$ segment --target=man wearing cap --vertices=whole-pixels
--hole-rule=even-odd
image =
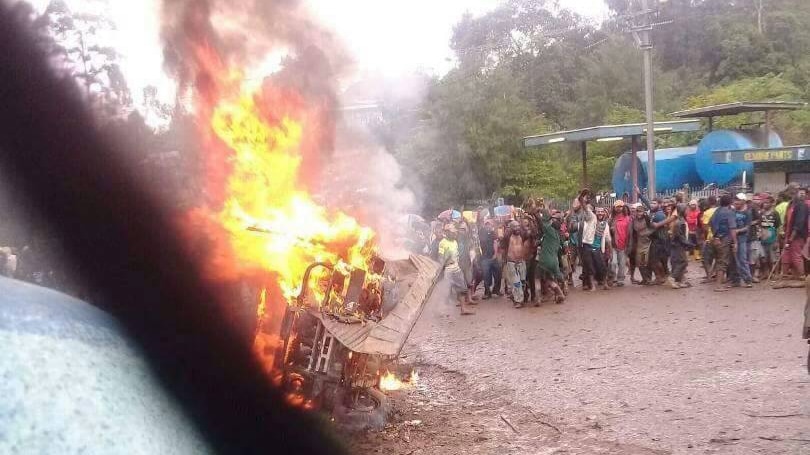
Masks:
[[[610,223],[610,228],[612,243],[612,252],[613,258],[611,266],[615,270],[616,286],[623,287],[626,276],[626,268],[628,257],[628,252],[632,250],[633,233],[632,218],[629,216],[627,208],[622,200],[618,200],[614,203],[613,214]]]

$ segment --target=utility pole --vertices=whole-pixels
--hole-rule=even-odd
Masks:
[[[652,12],[649,8],[649,0],[641,0],[641,4],[642,10],[639,15],[643,18],[643,23],[639,26],[633,28],[633,34],[636,41],[643,53],[643,64],[645,97],[647,128],[646,128],[648,163],[648,193],[651,200],[655,198],[656,178],[654,131],[653,74],[652,67],[652,51],[653,47],[652,38],[652,34],[653,24],[651,18]]]

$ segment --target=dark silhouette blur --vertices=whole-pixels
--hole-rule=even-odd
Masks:
[[[234,327],[222,322],[229,320],[216,290],[201,279],[196,264],[183,250],[168,209],[139,183],[122,158],[121,144],[98,133],[93,118],[79,97],[74,83],[54,76],[30,34],[13,19],[9,5],[0,5],[0,170],[15,190],[20,202],[51,228],[75,272],[100,294],[95,303],[116,317],[142,349],[166,389],[176,397],[215,449],[223,453],[342,453],[311,417],[284,406]]]

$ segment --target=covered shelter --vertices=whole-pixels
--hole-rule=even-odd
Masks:
[[[712,163],[730,166],[753,165],[754,181],[754,190],[758,192],[767,191],[778,191],[787,183],[794,181],[803,184],[810,184],[810,156],[804,154],[810,145],[784,146],[781,142],[781,138],[772,131],[773,113],[800,110],[806,108],[807,102],[766,101],[764,102],[736,102],[702,107],[675,112],[669,115],[676,117],[703,118],[708,120],[709,136],[713,131],[715,117],[730,116],[747,113],[763,112],[762,121],[752,124],[740,125],[741,129],[735,131],[748,132],[753,140],[752,146],[746,148],[725,144],[705,144],[711,150]]]
[[[800,102],[765,101],[767,102],[735,102],[684,110],[671,113],[670,116],[680,118],[706,118],[708,121],[708,128],[709,132],[713,131],[713,117],[730,116],[746,113],[763,112],[764,116],[762,123],[764,130],[764,137],[768,137],[770,133],[772,124],[772,115],[774,111],[790,111],[802,109],[806,107],[807,103]]]
[[[632,155],[634,162],[639,148],[639,138],[647,133],[647,123],[635,123],[631,124],[596,126],[587,128],[530,136],[523,138],[523,144],[525,148],[539,147],[569,143],[578,143],[582,161],[582,183],[586,188],[589,184],[587,168],[587,145],[588,141],[605,142],[619,141],[630,138]],[[682,133],[699,131],[701,127],[701,119],[688,119],[671,121],[655,122],[653,131],[657,134]],[[638,182],[638,178],[636,166],[632,166],[632,181],[635,186]],[[654,182],[651,182],[650,186],[654,188]]]

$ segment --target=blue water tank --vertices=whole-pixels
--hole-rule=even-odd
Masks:
[[[747,173],[749,180],[753,177],[753,163],[739,163],[717,164],[713,163],[712,152],[719,150],[735,150],[759,148],[754,133],[745,131],[723,130],[716,130],[706,135],[697,146],[697,153],[695,157],[695,164],[697,172],[705,184],[715,183],[721,187],[741,178],[743,171]],[[771,131],[769,139],[769,147],[782,147],[782,141],[778,134]]]
[[[697,147],[683,147],[681,148],[656,149],[656,168],[657,172],[656,191],[662,191],[680,188],[685,184],[696,186],[703,184],[695,168],[695,158],[697,151]],[[632,194],[632,156],[631,152],[626,152],[620,156],[615,165],[612,180],[614,191],[619,196],[625,193]],[[636,162],[638,168],[638,187],[645,188],[648,184],[647,170],[648,164],[648,156],[646,151],[638,151]]]

